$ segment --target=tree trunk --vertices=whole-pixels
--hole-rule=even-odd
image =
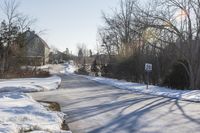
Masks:
[[[5,48],[5,50],[3,54],[3,57],[2,70],[3,68],[2,73],[3,73],[8,70],[8,65],[9,67],[8,62],[8,48]]]
[[[195,72],[193,67],[189,64],[189,73],[190,85],[190,89],[197,89],[197,85],[196,80],[197,82]]]
[[[195,89],[196,88],[195,85],[195,79],[193,75],[194,74],[190,74],[190,89]]]

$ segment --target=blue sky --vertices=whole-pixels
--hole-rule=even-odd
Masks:
[[[19,11],[25,14],[37,19],[37,21],[34,27],[36,31],[45,30],[41,35],[44,39],[49,45],[53,45],[59,49],[59,50],[64,51],[67,47],[76,55],[77,45],[79,43],[85,43],[88,48],[95,49],[96,47],[96,42],[97,28],[103,24],[101,11],[110,12],[112,8],[118,7],[119,1],[117,0],[18,0],[20,3]]]

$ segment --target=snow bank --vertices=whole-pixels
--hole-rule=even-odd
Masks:
[[[32,92],[42,91],[53,90],[58,88],[61,82],[61,78],[57,76],[51,76],[53,77],[43,78],[21,78],[17,79],[3,80],[0,81],[0,92]]]
[[[39,131],[32,131],[27,133],[52,133],[52,132],[46,131],[41,131],[37,130]],[[54,132],[55,133],[73,133],[70,131],[60,131],[58,132]]]
[[[130,90],[136,92],[148,94],[167,97],[183,100],[186,100],[191,101],[200,102],[200,90],[177,90],[164,87],[149,85],[149,86],[148,90],[145,84],[134,83],[132,82],[128,82],[121,80],[114,79],[101,77],[96,77],[90,76],[80,75],[78,76],[84,77],[91,80],[95,81],[99,83],[110,85],[121,89],[125,89]],[[70,70],[75,70],[75,66],[71,64],[68,64],[65,69],[67,75],[68,74],[72,74],[71,72]],[[73,74],[73,75],[77,75],[75,74]]]
[[[23,93],[29,92],[46,91],[50,90],[54,90],[58,88],[61,82],[61,78],[57,76],[51,76],[53,77],[43,78],[24,78],[5,80],[0,80],[0,133],[17,133],[22,132],[37,133],[71,133],[69,132],[60,130],[63,120],[64,114],[60,112],[57,112],[49,111],[41,104],[32,99],[33,98],[28,95]],[[44,66],[39,69],[46,69],[46,66]]]
[[[125,89],[130,90],[136,92],[148,94],[154,95],[168,97],[183,100],[193,101],[197,102],[200,101],[200,90],[178,90],[162,87],[157,86],[149,85],[148,90],[145,84],[142,84],[130,82],[125,82],[127,81],[113,79],[101,77],[83,76],[81,74],[81,76],[94,81],[104,84],[110,85],[121,89]]]
[[[15,93],[7,92],[5,93],[0,93],[0,132],[3,133],[16,133],[30,131],[37,130],[44,133],[48,131],[54,132],[52,133],[65,132],[60,130],[63,120],[64,114],[59,112],[55,112],[49,111],[40,104],[32,99],[29,95],[22,93],[17,92]]]
[[[21,70],[35,70],[33,69],[40,70],[49,71],[50,65],[48,63],[47,65],[39,66],[21,66]]]

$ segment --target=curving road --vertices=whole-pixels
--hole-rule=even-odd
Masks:
[[[65,75],[59,74],[62,78],[62,83],[60,89],[55,91],[34,93],[30,94],[37,100],[54,101],[58,102],[61,106],[61,111],[67,114],[66,120],[69,126],[73,133],[200,133],[200,103],[196,103],[176,100],[168,98],[146,95],[137,94],[130,91],[118,89],[107,85],[99,84],[95,82],[78,76],[70,75]]]

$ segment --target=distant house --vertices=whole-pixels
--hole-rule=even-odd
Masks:
[[[52,64],[57,64],[63,61],[63,53],[57,50],[58,51],[54,51],[50,52],[49,58],[49,62]]]
[[[49,61],[49,57],[50,49],[47,43],[33,31],[27,30],[25,33],[24,51],[24,55],[26,59],[27,59],[29,63],[27,64],[32,65],[43,65],[48,63]]]
[[[49,63],[53,64],[64,63],[64,62],[69,60],[70,59],[70,55],[67,55],[66,52],[61,52],[58,50],[54,51],[51,51],[49,55]]]

